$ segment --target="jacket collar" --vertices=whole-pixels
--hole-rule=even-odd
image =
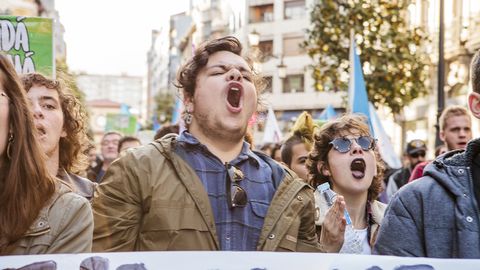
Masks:
[[[74,174],[69,173],[63,168],[59,168],[58,172],[57,173],[57,178],[61,179],[65,185],[67,185],[72,191],[81,196],[90,200],[92,198],[93,198],[95,187],[98,184],[87,179],[82,178]]]
[[[475,157],[476,155],[480,153],[480,138],[477,138],[470,141],[467,145],[466,150],[456,150],[448,152],[438,157],[434,162],[435,165],[440,166],[446,165],[449,166],[469,166]]]
[[[195,137],[186,130],[178,136],[177,141],[178,143],[182,143],[186,145],[187,151],[191,151],[195,149],[199,149],[211,155],[213,155],[204,144],[203,144]],[[242,147],[241,151],[235,160],[250,160],[258,168],[260,165],[260,158],[250,149],[250,145],[244,141]]]

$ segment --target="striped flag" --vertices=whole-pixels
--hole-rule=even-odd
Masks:
[[[348,95],[349,93],[349,112],[364,114],[368,119],[370,130],[373,137],[377,139],[377,143],[380,154],[383,160],[392,168],[400,168],[402,165],[400,159],[395,153],[393,147],[389,138],[385,131],[376,111],[373,105],[369,102],[365,84],[361,62],[356,50],[355,40],[352,32],[351,36],[350,59],[350,78]]]

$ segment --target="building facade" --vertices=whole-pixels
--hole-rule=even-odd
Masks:
[[[105,75],[83,74],[78,74],[76,81],[79,88],[85,95],[86,101],[101,100],[107,100],[119,103],[124,103],[129,106],[130,113],[139,117],[142,115],[142,110],[146,107],[142,98],[144,92],[143,89],[143,81],[142,77],[125,75]]]
[[[310,24],[310,12],[315,0],[246,0],[246,18],[247,24],[244,33],[247,37],[253,33],[258,34],[258,44],[252,44],[251,38],[249,44],[250,48],[259,50],[260,69],[268,83],[266,91],[266,98],[272,107],[279,121],[280,128],[287,132],[300,113],[305,110],[310,112],[315,118],[330,104],[335,108],[343,111],[342,93],[326,91],[320,92],[314,88],[314,81],[310,67],[312,60],[300,46],[305,38],[305,31]]]
[[[147,55],[147,80],[146,103],[146,107],[147,119],[151,119],[152,116],[155,110],[155,96],[161,93],[166,93],[169,91],[168,76],[168,65],[169,61],[168,52],[169,49],[168,44],[168,32],[162,29],[160,30],[152,30],[151,39],[151,45]]]
[[[480,1],[472,0],[444,0],[444,42],[445,80],[444,85],[445,107],[452,105],[467,106],[467,96],[470,89],[469,82],[470,74],[469,65],[474,54],[480,47],[480,16]],[[404,113],[399,122],[402,127],[403,145],[411,139],[422,139],[427,141],[432,157],[435,144],[438,96],[439,15],[440,9],[440,0],[416,0],[409,6],[409,23],[415,26],[423,27],[427,32],[431,42],[424,48],[430,57],[430,77],[426,83],[430,91],[428,96],[415,100],[412,104],[404,109]],[[474,137],[478,136],[479,127],[477,121],[472,121],[472,129]]]

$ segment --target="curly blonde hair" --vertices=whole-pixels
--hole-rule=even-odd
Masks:
[[[293,148],[295,145],[303,143],[309,152],[313,146],[314,141],[313,136],[316,126],[313,121],[312,116],[308,112],[304,111],[298,118],[293,127],[292,126],[291,136],[286,139],[281,148],[281,153],[282,161],[286,163],[290,168],[291,164],[293,155]]]
[[[323,166],[328,166],[328,154],[332,147],[330,143],[332,140],[340,136],[345,136],[346,134],[365,135],[371,136],[370,130],[365,117],[357,114],[347,114],[339,118],[326,123],[314,134],[314,146],[309,155],[306,164],[309,174],[309,183],[316,188],[319,185],[328,182],[332,185],[331,181],[328,176],[323,175],[322,170]],[[382,182],[385,165],[381,158],[377,148],[373,149],[377,163],[377,175],[375,175],[371,184],[368,190],[368,200],[376,200],[382,191]]]
[[[34,86],[43,86],[49,89],[57,90],[64,118],[63,127],[67,135],[60,138],[59,147],[59,166],[68,172],[77,174],[82,172],[88,167],[88,157],[85,152],[89,145],[89,140],[87,134],[86,122],[88,117],[85,109],[79,100],[72,94],[70,89],[60,80],[52,80],[47,78],[41,74],[37,73],[32,73],[21,76],[24,87],[27,92]]]

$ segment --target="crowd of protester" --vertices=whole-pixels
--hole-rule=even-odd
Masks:
[[[480,141],[472,138],[471,117],[480,118],[480,52],[475,53],[471,66],[472,93],[468,96],[468,108],[453,105],[445,109],[440,118],[440,136],[444,149],[437,148],[434,160],[427,160],[428,150],[423,140],[411,140],[405,146],[403,168],[389,169],[382,160],[377,143],[364,116],[348,113],[319,126],[306,111],[299,116],[289,135],[283,142],[254,147],[253,136],[247,131],[249,120],[258,109],[265,83],[249,58],[244,56],[241,43],[233,36],[210,40],[198,47],[191,58],[178,71],[176,86],[181,90],[185,109],[182,115],[183,126],[167,125],[158,130],[151,142],[144,144],[137,138],[114,131],[103,133],[98,153],[95,142],[88,137],[85,108],[60,79],[50,79],[38,73],[17,75],[7,57],[0,55],[0,255],[128,251],[196,250],[239,250],[349,253],[448,258],[480,258]],[[324,187],[327,183],[333,196],[327,197]]]

